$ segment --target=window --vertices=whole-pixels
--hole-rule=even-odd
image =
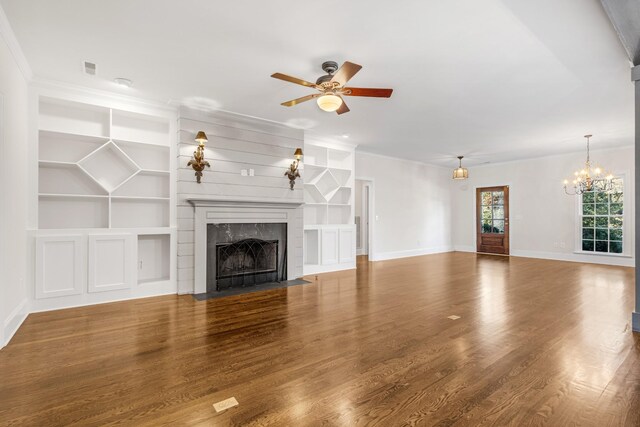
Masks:
[[[595,252],[621,254],[623,250],[623,225],[624,221],[623,202],[623,178],[614,178],[613,183],[614,189],[609,192],[602,192],[596,191],[583,193],[581,197],[580,210],[581,238],[581,250],[588,252]]]

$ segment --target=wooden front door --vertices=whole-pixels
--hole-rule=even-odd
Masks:
[[[493,187],[478,188],[476,191],[476,203],[477,243],[477,252],[509,255],[509,186],[499,186]]]

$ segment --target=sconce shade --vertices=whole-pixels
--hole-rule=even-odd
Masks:
[[[295,151],[294,156],[297,160],[299,160],[303,157],[303,153],[301,148],[297,148]]]
[[[329,95],[324,95],[318,98],[317,99],[317,103],[319,107],[323,110],[327,112],[333,112],[337,110],[342,105],[343,101],[341,97],[335,95],[327,94]]]
[[[209,141],[204,131],[199,131],[196,136],[195,139],[195,141],[201,144],[204,144]]]

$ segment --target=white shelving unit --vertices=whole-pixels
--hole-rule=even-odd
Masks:
[[[38,175],[35,242],[36,248],[36,299],[57,298],[57,302],[41,301],[35,306],[45,309],[162,293],[175,288],[175,263],[176,253],[174,208],[174,150],[172,144],[175,127],[168,112],[154,113],[153,108],[133,108],[130,112],[127,105],[120,102],[115,108],[107,101],[98,98],[57,95],[45,91],[37,96],[37,167]],[[74,292],[67,292],[64,273],[67,267],[76,272],[73,285]],[[72,241],[74,250],[56,253],[57,241],[69,248]]]
[[[39,229],[79,228],[111,228],[146,227],[169,227],[170,152],[168,132],[169,124],[165,119],[108,108],[50,98],[41,98],[39,121]],[[96,221],[88,221],[85,215],[91,211]],[[148,217],[150,221],[141,221],[142,216]]]
[[[305,204],[304,209],[304,274],[310,274],[355,268],[355,229],[353,211],[354,165],[354,147],[349,146],[341,147],[305,142],[304,173]]]

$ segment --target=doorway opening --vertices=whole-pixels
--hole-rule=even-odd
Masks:
[[[356,251],[358,263],[363,262],[367,262],[370,260],[372,251],[372,223],[371,219],[373,208],[372,198],[373,188],[373,184],[372,180],[362,179],[355,179],[355,198],[354,202],[355,206],[356,242]]]

